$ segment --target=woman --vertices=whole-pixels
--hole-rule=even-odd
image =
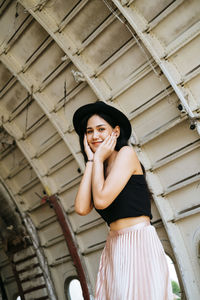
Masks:
[[[75,113],[73,119],[74,127],[80,138],[80,146],[86,162],[86,166],[75,201],[75,209],[78,214],[83,215],[87,214],[92,210],[93,206],[108,224],[110,229],[106,244],[101,257],[97,279],[95,300],[172,300],[171,285],[168,268],[163,248],[154,227],[149,223],[152,217],[150,204],[151,196],[145,178],[142,167],[133,148],[127,144],[131,134],[131,126],[129,121],[123,113],[115,108],[100,101],[95,103],[85,105],[79,108]]]

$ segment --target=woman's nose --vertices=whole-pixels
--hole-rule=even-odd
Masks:
[[[95,139],[99,137],[99,135],[98,131],[94,131],[93,134],[93,139]]]

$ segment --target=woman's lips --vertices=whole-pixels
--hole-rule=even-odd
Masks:
[[[102,141],[98,141],[100,142],[93,142],[92,145],[96,146],[102,143]]]

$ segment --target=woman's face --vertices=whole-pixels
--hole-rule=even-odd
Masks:
[[[104,119],[97,115],[94,115],[88,119],[86,131],[87,141],[92,151],[95,152],[99,146],[105,139],[109,134],[110,136],[113,131],[116,132],[118,126],[114,127],[116,128],[114,130],[111,125],[106,121]]]

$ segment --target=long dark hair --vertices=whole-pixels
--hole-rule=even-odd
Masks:
[[[86,132],[87,124],[88,120],[94,115],[97,115],[103,119],[113,128],[114,128],[118,125],[119,125],[115,120],[108,115],[103,113],[91,113],[93,114],[88,114],[81,122],[81,128],[82,128],[81,132],[79,136],[79,140],[82,154],[83,154],[85,162],[87,162],[88,159],[84,149],[84,136]],[[120,129],[120,134],[118,138],[117,137],[117,142],[115,148],[116,151],[119,151],[123,146],[127,146],[128,144],[128,139],[125,137],[124,130],[121,126]]]

